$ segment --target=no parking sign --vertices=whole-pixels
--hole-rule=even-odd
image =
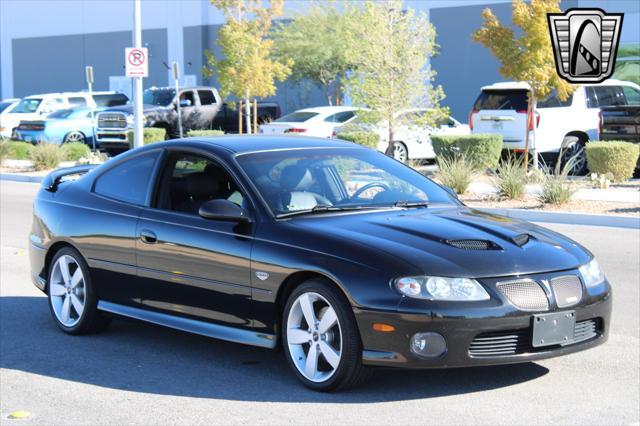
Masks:
[[[125,51],[126,77],[148,77],[148,52],[147,48],[126,48]]]

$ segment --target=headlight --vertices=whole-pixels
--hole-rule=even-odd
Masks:
[[[580,267],[579,270],[583,278],[584,283],[588,287],[593,287],[598,285],[605,280],[605,276],[598,263],[594,258],[588,263]]]
[[[479,282],[473,279],[465,278],[455,278],[422,276],[406,277],[400,278],[394,281],[394,285],[403,295],[413,298],[449,301],[478,301],[491,299],[489,295]]]

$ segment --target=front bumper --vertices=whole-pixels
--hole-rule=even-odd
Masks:
[[[606,281],[596,288],[584,289],[584,296],[580,304],[562,309],[552,305],[548,310],[541,312],[520,311],[504,297],[494,292],[490,286],[485,286],[492,294],[492,300],[484,302],[469,302],[465,308],[427,301],[403,299],[397,312],[381,311],[353,308],[363,342],[363,363],[367,365],[412,368],[437,368],[494,365],[527,362],[559,356],[584,350],[604,343],[608,338],[612,305],[610,284]],[[564,346],[560,345],[532,347],[533,314],[574,311],[576,320],[575,341]],[[442,355],[432,358],[421,357],[410,351],[410,341],[414,333],[436,332],[443,336],[448,348]],[[475,350],[478,341],[493,340],[499,349],[494,354]],[[374,331],[373,323],[389,324],[396,329],[392,332]],[[507,339],[510,343],[508,351],[501,352]],[[436,305],[431,309],[424,309],[429,304]]]

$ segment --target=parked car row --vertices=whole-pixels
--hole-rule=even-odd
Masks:
[[[532,142],[535,137],[535,148],[540,158],[548,165],[554,165],[558,160],[566,164],[570,158],[574,158],[571,173],[579,175],[586,173],[586,156],[584,147],[587,142],[601,140],[603,136],[600,129],[602,108],[611,106],[640,105],[640,87],[632,82],[610,79],[600,84],[594,85],[588,84],[579,86],[570,97],[562,102],[554,92],[545,99],[538,101],[535,110],[535,116],[528,116],[528,97],[529,87],[526,83],[518,82],[498,83],[483,87],[470,113],[469,122],[472,133],[495,133],[503,135],[504,149],[512,151],[524,151],[527,131]]]

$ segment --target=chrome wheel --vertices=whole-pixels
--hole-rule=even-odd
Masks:
[[[299,296],[291,306],[288,314],[287,327],[287,344],[290,356],[296,368],[306,379],[317,383],[326,381],[332,377],[340,364],[342,353],[342,333],[339,321],[335,310],[327,300],[319,294],[314,292],[306,292]]]
[[[83,313],[85,305],[85,282],[82,270],[76,260],[72,256],[64,255],[57,259],[50,276],[49,288],[50,302],[56,317],[60,323],[66,327],[72,327],[76,325],[80,319]]]
[[[583,145],[577,142],[568,146],[563,150],[563,154],[562,158],[563,166],[570,163],[569,175],[581,175],[585,173],[586,169],[586,153]]]
[[[66,135],[64,141],[67,143],[79,142],[84,143],[85,141],[85,136],[80,132],[76,131],[72,131]]]
[[[407,149],[403,143],[399,142],[394,142],[393,152],[394,158],[395,159],[404,163],[405,162],[407,161],[408,157]]]

